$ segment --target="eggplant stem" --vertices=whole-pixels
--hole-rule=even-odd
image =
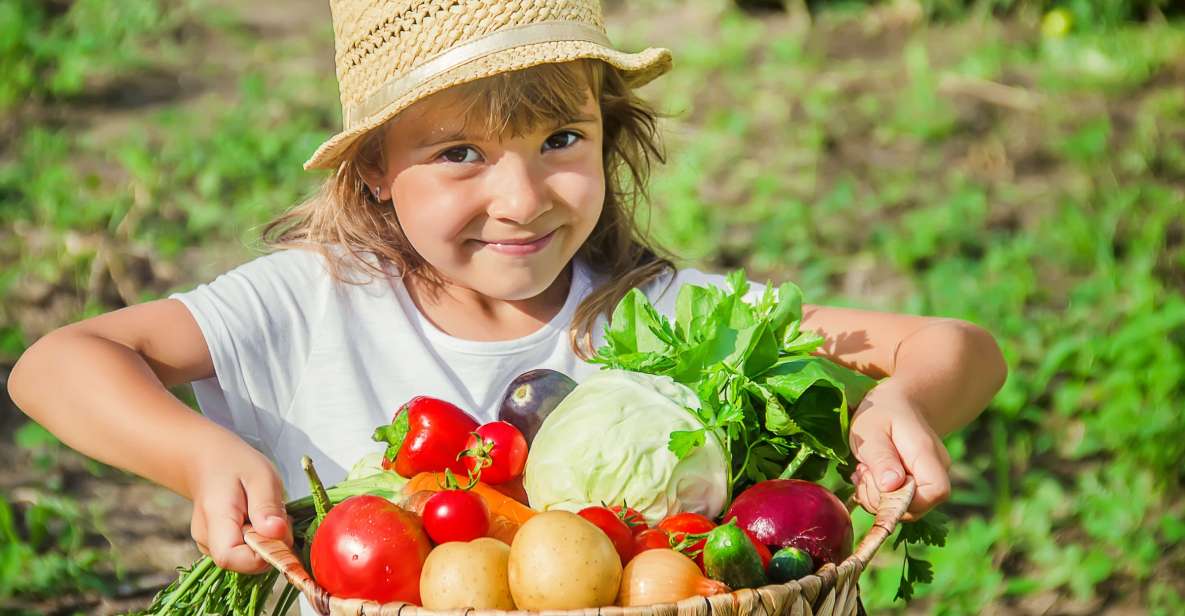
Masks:
[[[324,486],[315,469],[311,458],[307,456],[303,456],[301,460],[302,467],[308,478],[311,489],[316,516],[316,524],[319,525],[332,506],[332,504]]]

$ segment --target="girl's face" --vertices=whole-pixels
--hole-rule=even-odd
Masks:
[[[489,298],[510,301],[531,299],[549,288],[592,231],[602,211],[605,195],[600,108],[591,91],[579,116],[554,126],[537,126],[527,134],[494,136],[461,133],[465,121],[447,90],[406,109],[388,128],[384,144],[388,164],[380,196],[392,199],[399,222],[412,247],[453,286],[471,290]]]

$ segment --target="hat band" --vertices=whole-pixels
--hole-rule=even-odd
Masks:
[[[365,97],[362,102],[343,108],[343,123],[348,131],[380,111],[391,102],[397,100],[431,77],[492,53],[521,46],[540,43],[564,41],[587,41],[611,48],[611,44],[605,33],[586,23],[553,21],[533,23],[497,30],[452,48],[408,72],[393,78]]]

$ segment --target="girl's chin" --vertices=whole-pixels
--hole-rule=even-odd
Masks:
[[[507,301],[521,301],[537,297],[550,289],[563,272],[566,262],[557,256],[546,261],[529,264],[482,263],[482,267],[467,272],[465,285],[487,297]]]

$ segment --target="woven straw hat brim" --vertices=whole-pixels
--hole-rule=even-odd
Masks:
[[[602,60],[621,70],[628,83],[634,87],[639,87],[668,71],[672,63],[671,51],[664,48],[649,48],[636,53],[621,52],[593,42],[581,41],[556,41],[524,45],[494,52],[430,77],[390,103],[357,126],[342,131],[324,142],[304,165],[304,169],[336,169],[348,149],[356,140],[421,99],[454,86],[501,73],[519,70],[546,63],[561,63],[584,58]]]

